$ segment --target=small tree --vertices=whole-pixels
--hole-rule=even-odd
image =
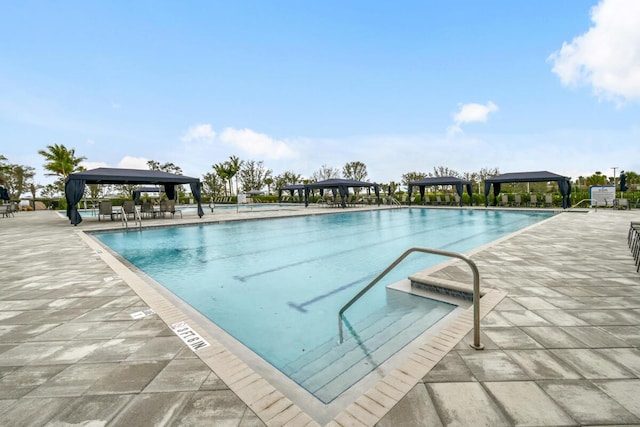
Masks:
[[[147,164],[150,170],[157,170],[178,175],[182,175],[183,173],[182,169],[178,166],[171,162],[168,162],[161,164],[157,161],[153,160],[148,160]]]
[[[402,175],[402,184],[407,187],[410,182],[417,181],[423,179],[427,177],[427,173],[418,172],[412,171],[414,172],[409,172]]]
[[[459,177],[459,173],[456,171],[447,167],[443,166],[434,166],[434,171],[432,175],[430,172],[429,176],[434,177],[445,177],[449,176],[454,177]]]
[[[274,178],[274,187],[277,189],[290,185],[294,185],[298,184],[302,182],[302,176],[292,171],[286,171],[280,175],[279,175]]]
[[[203,189],[204,194],[208,195],[209,197],[213,197],[218,195],[226,190],[225,182],[215,173],[206,173],[203,177],[202,181]]]
[[[272,171],[265,168],[262,161],[257,162],[252,160],[244,163],[239,173],[239,178],[242,184],[242,190],[246,192],[252,190],[261,190],[265,184],[265,179],[271,175]]]
[[[330,167],[326,165],[322,165],[318,170],[313,173],[312,178],[315,182],[336,178],[340,178],[340,173],[339,169]]]

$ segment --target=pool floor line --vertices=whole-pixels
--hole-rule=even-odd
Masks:
[[[465,338],[473,328],[473,307],[468,308],[427,342],[423,344],[380,381],[334,415],[330,412],[329,419],[324,419],[323,413],[315,413],[313,417],[281,392],[198,324],[163,296],[134,271],[120,261],[96,239],[79,229],[78,234],[87,245],[169,326],[184,321],[211,345],[194,353],[267,425],[280,425],[291,421],[296,425],[347,425],[358,424],[373,425],[385,415],[455,346]],[[480,302],[481,318],[489,313],[508,293],[496,290],[488,290]],[[381,392],[385,399],[379,398]]]

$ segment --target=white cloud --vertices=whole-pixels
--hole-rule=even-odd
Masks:
[[[148,169],[147,161],[150,160],[145,158],[140,157],[124,156],[119,162],[116,167],[120,168],[135,169]]]
[[[267,135],[255,132],[249,129],[242,129],[226,128],[220,135],[220,140],[235,147],[251,157],[262,158],[269,160],[274,160],[286,158],[295,158],[297,154],[286,142],[282,141],[276,140]]]
[[[640,0],[604,0],[591,10],[592,27],[585,33],[576,37],[569,43],[563,43],[562,48],[549,56],[548,61],[553,63],[552,71],[558,75],[562,83],[567,86],[590,85],[595,94],[603,98],[619,101],[640,100]]]
[[[212,128],[211,124],[198,124],[198,125],[190,127],[181,138],[181,141],[185,143],[198,142],[210,144],[215,140],[216,132]]]
[[[454,116],[454,124],[447,131],[450,136],[457,133],[461,133],[462,131],[461,125],[468,123],[479,122],[486,122],[490,113],[492,113],[498,110],[498,106],[489,100],[486,105],[474,103],[460,104],[458,112]]]
[[[81,164],[85,169],[90,170],[103,167],[109,167],[106,163],[102,162],[96,162],[85,161],[81,162]]]

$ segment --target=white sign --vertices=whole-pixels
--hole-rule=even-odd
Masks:
[[[615,186],[591,186],[590,189],[591,206],[612,206],[615,198]]]
[[[211,345],[206,341],[193,330],[189,325],[184,322],[180,322],[175,324],[171,325],[172,330],[186,343],[194,352]]]
[[[146,310],[135,312],[130,314],[131,318],[135,320],[143,318],[151,315],[156,313],[151,309],[146,309]]]

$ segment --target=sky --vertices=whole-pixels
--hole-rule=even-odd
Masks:
[[[159,1],[23,1],[0,1],[0,153],[12,163],[36,167],[36,183],[52,183],[41,168],[45,160],[36,152],[58,143],[87,158],[84,167],[123,167],[147,169],[146,161],[173,162],[188,176],[200,177],[231,156],[262,162],[276,176],[288,170],[307,178],[323,166],[341,169],[348,162],[364,162],[371,182],[399,181],[408,172],[430,173],[440,165],[464,174],[497,167],[501,173],[545,170],[575,178],[601,172],[610,177],[622,170],[640,172],[640,0],[580,0],[492,1],[474,0],[374,2],[370,1]]]

